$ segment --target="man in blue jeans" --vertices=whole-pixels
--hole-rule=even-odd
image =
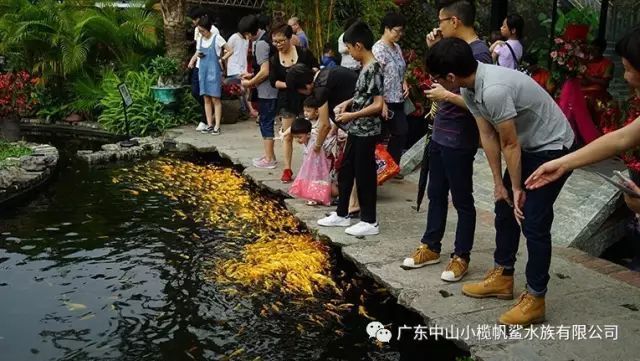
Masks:
[[[459,282],[467,273],[474,241],[476,222],[476,212],[473,194],[473,166],[478,147],[479,133],[473,117],[466,108],[458,89],[447,90],[436,84],[433,89],[426,93],[430,100],[438,102],[438,111],[435,117],[429,153],[429,180],[427,192],[429,200],[426,229],[419,247],[411,256],[403,261],[403,269],[412,269],[439,263],[443,237],[445,232],[450,192],[458,217],[454,245],[454,251],[441,275],[441,279],[448,282]],[[443,38],[457,38],[467,42],[472,49],[476,60],[487,63],[491,63],[491,56],[487,45],[479,39],[474,29],[475,13],[475,5],[467,0],[450,0],[440,2],[442,7],[439,12],[439,27],[431,32],[427,37],[427,44],[430,48]]]
[[[274,150],[274,125],[276,113],[277,99],[278,91],[269,83],[269,65],[270,49],[269,40],[264,30],[259,29],[260,23],[258,18],[252,14],[241,19],[238,25],[239,32],[248,39],[252,39],[254,46],[253,50],[254,72],[257,68],[257,73],[253,75],[247,74],[243,75],[242,86],[248,89],[257,87],[257,91],[259,108],[259,120],[260,130],[263,140],[264,150],[265,154],[261,157],[253,159],[253,165],[259,168],[272,169],[277,166]]]
[[[551,96],[526,74],[502,67],[479,63],[474,58],[471,49],[467,43],[458,39],[444,39],[434,46],[427,58],[427,68],[436,81],[446,88],[461,87],[463,100],[476,120],[485,152],[494,178],[496,200],[495,211],[496,249],[494,255],[494,266],[481,282],[465,284],[462,289],[463,294],[476,298],[496,297],[502,299],[512,299],[514,266],[521,231],[526,238],[528,257],[526,268],[527,287],[513,307],[499,317],[499,322],[508,325],[526,325],[543,322],[545,318],[545,302],[551,257],[551,229],[553,221],[553,205],[569,174],[541,188],[524,192],[524,180],[542,164],[567,154],[574,144],[574,134],[565,116]],[[506,172],[502,175],[502,153],[507,166]]]

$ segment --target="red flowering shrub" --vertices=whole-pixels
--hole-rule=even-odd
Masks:
[[[640,116],[640,96],[635,96],[626,103],[626,109],[622,110],[613,102],[607,103],[599,103],[598,105],[600,115],[599,124],[601,130],[605,133],[609,133],[628,125]],[[625,164],[628,168],[637,172],[640,172],[640,149],[635,148],[622,154],[621,157]]]
[[[431,103],[425,95],[424,91],[430,89],[432,84],[429,74],[424,69],[422,64],[414,50],[408,50],[403,53],[407,67],[406,79],[409,87],[409,97],[416,107],[416,111],[408,115],[413,116],[420,116],[424,115],[426,109],[430,107]]]
[[[37,97],[37,89],[40,82],[40,78],[34,77],[26,71],[23,71],[0,74],[0,116],[5,116],[13,114],[20,116],[25,116],[32,115],[38,102]]]
[[[223,84],[222,87],[222,98],[227,99],[233,99],[237,98],[242,95],[242,89],[240,85],[235,83],[230,83],[232,84]]]

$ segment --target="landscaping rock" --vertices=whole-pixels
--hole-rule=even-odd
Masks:
[[[55,147],[48,145],[42,145],[22,142],[21,144],[30,148],[33,154],[16,158],[9,158],[4,160],[2,168],[0,168],[0,204],[29,191],[47,181],[52,174],[57,164],[59,157],[58,151]]]
[[[92,165],[127,160],[133,160],[145,157],[158,155],[164,150],[164,142],[163,138],[145,137],[131,139],[138,142],[138,146],[128,147],[122,147],[118,144],[106,144],[101,147],[101,150],[97,151],[81,150],[77,152],[77,156],[82,160]]]
[[[116,152],[121,150],[121,147],[117,144],[104,144],[106,145],[102,145],[101,149],[104,151],[109,152]]]

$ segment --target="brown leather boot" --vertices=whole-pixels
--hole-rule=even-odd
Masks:
[[[465,295],[476,298],[482,298],[495,297],[501,299],[506,299],[508,300],[513,299],[513,275],[509,276],[503,275],[504,267],[496,267],[488,272],[484,279],[480,282],[464,284],[462,288],[462,293]]]
[[[545,318],[545,297],[537,297],[532,295],[525,291],[520,296],[517,303],[508,311],[502,314],[499,319],[499,323],[505,325],[515,325],[528,326],[532,324],[538,324],[544,322]]]

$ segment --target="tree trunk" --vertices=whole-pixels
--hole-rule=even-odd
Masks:
[[[164,33],[166,56],[176,59],[180,64],[186,59],[188,44],[186,43],[184,23],[185,25],[186,0],[161,0],[161,7],[164,25]]]

